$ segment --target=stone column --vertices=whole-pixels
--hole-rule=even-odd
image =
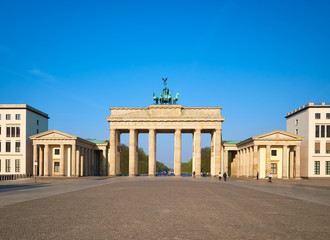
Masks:
[[[254,145],[253,148],[254,148],[253,151],[254,149],[253,154],[253,177],[256,177],[259,171],[259,147],[258,145]]]
[[[103,175],[106,176],[108,175],[107,169],[108,169],[107,165],[108,166],[107,149],[105,148],[103,149],[102,150],[102,154],[103,160],[102,158],[103,170]]]
[[[193,133],[192,136],[192,175],[195,170],[195,164],[196,166],[195,161],[195,133]]]
[[[295,148],[296,155],[295,162],[295,178],[300,178],[300,145],[297,145]]]
[[[89,175],[92,176],[94,175],[93,171],[94,172],[93,155],[93,150],[91,149],[89,149],[89,160],[90,158],[89,163],[90,163],[89,166]]]
[[[287,178],[288,176],[287,177],[288,168],[287,155],[288,155],[287,151],[287,147],[285,144],[282,149],[282,178]]]
[[[72,147],[67,147],[67,152],[66,150],[67,154],[67,158],[66,156],[67,162],[66,166],[67,166],[66,176],[71,176],[71,169],[72,153]]]
[[[254,173],[253,169],[254,159],[254,150],[252,146],[250,148],[250,164],[249,162],[250,166],[250,170],[249,175],[251,177],[253,177],[253,173]]]
[[[289,159],[290,157],[289,161],[290,165],[289,168],[290,166],[289,173],[289,178],[293,178],[293,174],[294,170],[293,166],[294,164],[293,165],[294,159],[294,153],[290,147]]]
[[[96,175],[96,168],[95,153],[93,149],[91,151],[92,168],[92,174],[91,172],[92,176],[94,176]]]
[[[116,130],[114,129],[110,129],[110,140],[109,138],[110,146],[110,176],[116,176]]]
[[[266,145],[266,177],[267,179],[270,173],[271,167],[270,159],[271,151],[271,147],[270,145]]]
[[[149,132],[149,156],[148,171],[148,175],[151,176],[155,176],[156,174],[156,133],[155,129],[150,129]]]
[[[44,176],[48,176],[50,175],[49,162],[49,145],[47,144],[45,144],[44,160]]]
[[[221,142],[222,142],[221,135],[221,128],[219,128],[215,130],[214,135],[215,133],[214,145],[214,149],[215,167],[215,175],[218,175],[221,170],[221,147],[222,149]],[[201,146],[200,144],[199,146]]]
[[[215,139],[215,130],[213,130],[211,134],[211,157],[210,168],[210,172],[211,176],[215,176],[217,175],[215,171],[215,150],[214,152],[215,146],[214,147]]]
[[[120,149],[121,151],[120,147],[121,149],[120,134],[121,134],[119,130],[117,130],[116,133],[116,174],[117,176],[121,175],[121,167],[120,163],[121,159],[120,156],[121,154]]]
[[[85,159],[85,149],[82,147],[80,147],[80,176],[84,176],[85,161],[84,157]]]
[[[224,172],[226,172],[228,176],[228,151],[229,150],[224,150]]]
[[[64,176],[65,168],[65,162],[64,155],[65,157],[64,152],[64,144],[61,144],[60,147],[60,175],[63,176]]]
[[[71,176],[77,176],[76,171],[76,144],[72,144],[71,147]]]
[[[138,175],[139,174],[138,167],[138,132],[136,129],[135,136],[135,149],[134,147],[135,151],[135,175]]]
[[[240,150],[238,150],[236,155],[235,158],[236,175],[238,178],[240,175]]]
[[[196,129],[194,135],[195,135],[194,140],[195,140],[194,145],[195,155],[194,153],[195,159],[195,171],[196,177],[199,176],[201,176],[201,131],[200,129]]]
[[[86,148],[86,161],[87,159],[86,163],[87,161],[86,171],[86,175],[89,176],[91,175],[91,162],[90,149],[88,148]]]
[[[40,152],[39,157],[39,176],[43,176],[44,174],[43,175],[44,163],[44,150],[42,146],[40,144],[39,149],[39,154]]]
[[[244,163],[245,167],[245,177],[248,177],[249,175],[249,148],[245,148],[245,165]]]
[[[129,136],[129,176],[135,176],[136,174],[135,168],[136,162],[136,130],[134,129],[130,129]]]
[[[37,174],[36,169],[37,171],[37,167],[38,166],[34,165],[34,163],[38,161],[38,146],[39,145],[35,144],[33,146],[33,163],[32,162],[33,166],[33,176],[36,176]]]
[[[76,169],[75,173],[77,177],[80,176],[80,159],[81,161],[80,154],[80,148],[78,145],[76,148]]]
[[[241,149],[240,151],[240,155],[238,156],[240,156],[239,161],[240,159],[239,163],[240,161],[239,168],[240,176],[243,177],[244,175],[244,149]]]
[[[181,176],[181,129],[176,129],[175,131],[174,148],[174,175],[177,176]]]

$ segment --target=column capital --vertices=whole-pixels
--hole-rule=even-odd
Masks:
[[[177,128],[176,127],[175,132],[181,132],[183,130],[181,128]]]

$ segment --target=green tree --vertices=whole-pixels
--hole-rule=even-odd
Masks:
[[[148,165],[149,167],[148,160],[148,156],[141,147],[138,150],[138,174],[148,174]],[[120,157],[121,155],[121,159],[120,163],[121,167],[121,171],[123,175],[128,175],[129,173],[129,147],[123,144],[121,146],[122,151]],[[156,170],[157,172],[164,171],[169,171],[169,168],[164,164],[160,162],[156,161]]]
[[[208,147],[206,147],[201,149],[201,172],[210,172],[210,167],[211,153],[211,149]],[[190,159],[190,161],[186,163],[182,163],[181,165],[181,169],[182,173],[191,173],[192,171],[192,159]]]

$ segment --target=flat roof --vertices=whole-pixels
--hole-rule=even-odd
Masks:
[[[107,140],[103,140],[91,139],[86,139],[89,141],[96,144],[102,144],[107,143]]]
[[[49,118],[48,114],[45,113],[26,104],[0,104],[0,109],[26,109],[39,115],[48,119],[49,119]]]
[[[302,106],[297,109],[295,109],[295,110],[288,113],[287,114],[285,117],[286,118],[290,117],[296,114],[309,108],[330,108],[330,103],[326,103],[324,102],[320,103],[316,103],[310,102],[311,103],[307,103],[307,104]]]
[[[224,140],[223,143],[228,144],[237,144],[243,141],[241,140]]]

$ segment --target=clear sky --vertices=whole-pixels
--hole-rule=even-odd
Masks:
[[[277,129],[286,130],[285,114],[309,102],[330,102],[330,1],[172,1],[28,1],[2,0],[0,4],[0,103],[26,103],[49,114],[49,128],[86,138],[109,139],[108,123],[105,118],[110,115],[109,107],[145,107],[152,104],[152,92],[159,94],[163,87],[161,77],[168,77],[168,86],[173,93],[180,91],[180,104],[184,106],[222,106],[222,115],[227,117],[223,125],[223,139],[241,140]],[[173,135],[157,135],[157,159],[168,165],[173,158]],[[183,162],[191,158],[191,135],[184,134],[183,139]],[[148,135],[141,134],[138,144],[148,153]],[[210,146],[210,135],[204,134],[202,141],[203,146]],[[128,134],[123,134],[122,142],[128,144]]]

